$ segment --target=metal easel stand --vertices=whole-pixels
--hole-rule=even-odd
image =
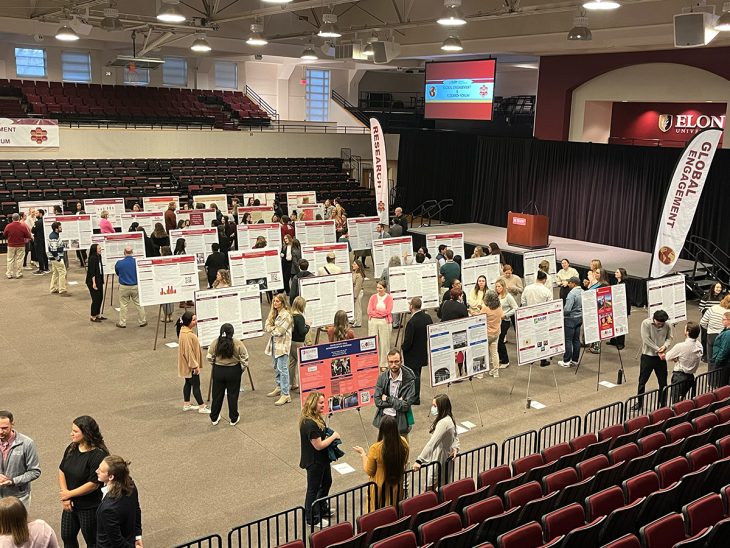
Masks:
[[[212,373],[212,367],[211,369],[211,373],[209,381],[209,385],[207,395],[206,403],[209,403],[211,399],[212,385],[213,376]],[[252,378],[250,367],[246,366],[245,371],[247,372],[248,376],[251,386],[252,391],[255,391],[255,387]],[[206,348],[208,347],[203,347]]]
[[[620,385],[627,381],[620,348],[616,347],[618,354],[620,366],[617,375],[617,380],[616,384]],[[599,390],[601,370],[601,365],[603,350],[602,345],[602,341],[598,341],[598,346],[599,350],[598,357],[598,368],[596,384],[596,391]],[[582,350],[582,352],[575,370],[573,374],[577,375],[579,369],[585,355],[587,349],[590,343]]]
[[[392,346],[395,348],[398,348],[401,333],[405,325],[410,318],[411,314],[410,312],[402,312],[401,322],[396,329],[396,337],[394,342]]]
[[[530,408],[532,402],[529,391],[530,390],[532,367],[534,362],[530,362],[528,372],[528,379],[525,398],[526,402],[526,409]],[[557,380],[557,376],[556,376],[554,367],[551,363],[551,365],[547,367],[551,367],[555,385],[559,400],[559,402],[562,402],[562,399]],[[513,384],[510,390],[509,395],[511,396],[514,390],[519,374],[519,372],[515,377]]]
[[[470,385],[472,392],[474,403],[479,417],[480,423],[481,426],[484,427],[484,424],[481,412],[478,403],[473,383],[473,377],[472,375],[469,379]]]
[[[361,413],[361,408],[359,407],[358,406],[357,411],[360,420],[363,431],[364,437],[366,441],[366,446],[368,447],[370,446],[366,428]],[[330,413],[330,417],[332,417],[332,413]]]
[[[103,315],[106,300],[107,292],[110,296],[109,301],[110,308],[113,304],[114,286],[116,278],[116,274],[105,274],[104,289],[101,312]],[[111,284],[110,280],[111,278]]]
[[[160,326],[161,322],[164,326],[163,331],[163,339],[166,339],[167,327],[167,323],[162,321],[163,309],[164,305],[160,303],[158,311],[158,316],[156,324],[155,339],[153,349],[153,351],[156,351],[158,341]]]

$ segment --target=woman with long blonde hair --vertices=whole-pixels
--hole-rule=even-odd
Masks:
[[[265,331],[271,335],[264,353],[272,357],[275,373],[275,381],[276,385],[273,391],[266,395],[270,397],[280,396],[274,405],[281,406],[291,402],[290,391],[289,364],[289,355],[291,348],[293,325],[293,320],[289,308],[288,299],[284,293],[280,293],[273,296],[271,309],[264,326]]]
[[[224,288],[231,287],[231,282],[230,271],[226,269],[218,269],[215,280],[212,285],[212,288]]]

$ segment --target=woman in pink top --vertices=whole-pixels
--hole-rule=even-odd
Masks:
[[[100,215],[99,227],[101,233],[114,233],[115,231],[111,223],[108,218],[109,214],[107,210],[103,210]]]
[[[36,520],[28,523],[28,515],[25,507],[18,498],[12,496],[0,499],[0,548],[59,548],[57,538],[52,528],[42,520]]]
[[[387,293],[387,285],[383,280],[379,280],[376,285],[376,293],[372,295],[369,301],[367,310],[369,319],[368,326],[368,336],[378,336],[379,355],[380,370],[387,370],[387,355],[390,349],[390,342],[392,327],[392,318],[393,300],[391,295]]]

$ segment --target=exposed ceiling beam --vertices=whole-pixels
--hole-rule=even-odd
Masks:
[[[289,4],[265,8],[261,8],[256,10],[250,10],[245,13],[221,19],[215,19],[214,21],[220,24],[230,22],[255,18],[283,13],[288,13],[307,10],[321,7],[323,4],[322,0],[307,0],[300,2],[294,2]],[[333,7],[339,5],[352,3],[358,0],[327,0],[326,4]]]
[[[405,22],[400,10],[397,4],[397,0],[391,0],[392,5],[395,12],[397,16],[399,23],[403,23]]]

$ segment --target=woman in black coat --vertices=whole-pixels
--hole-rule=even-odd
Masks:
[[[101,259],[101,250],[99,244],[91,244],[88,254],[87,263],[86,283],[92,299],[90,317],[90,321],[95,322],[99,322],[108,319],[101,315],[101,311],[103,300],[103,290],[104,278],[103,267]]]

